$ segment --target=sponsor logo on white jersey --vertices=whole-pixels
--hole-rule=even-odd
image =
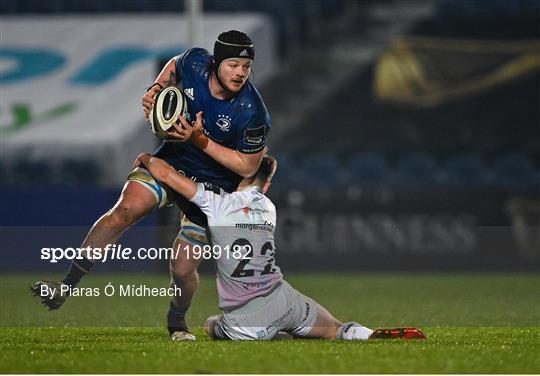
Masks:
[[[263,222],[265,223],[258,223],[260,224],[254,223],[237,223],[235,224],[235,228],[245,229],[250,230],[256,230],[263,231],[272,232],[274,227],[272,223],[268,221]]]
[[[192,88],[186,88],[185,87],[184,92],[189,99],[194,100],[194,89]]]
[[[253,214],[257,214],[268,213],[269,211],[269,210],[261,208],[258,208],[244,207],[242,210],[246,215],[251,213]]]

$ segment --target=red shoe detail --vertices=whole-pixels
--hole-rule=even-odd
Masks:
[[[420,330],[416,328],[394,328],[392,329],[377,329],[370,335],[369,339],[395,339],[399,338],[406,339],[427,339],[426,335]]]

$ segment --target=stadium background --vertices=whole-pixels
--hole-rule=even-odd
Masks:
[[[183,0],[110,0],[74,1],[0,0],[0,173],[2,184],[0,188],[0,372],[170,373],[498,373],[539,373],[540,281],[538,276],[540,243],[540,1],[530,0],[403,0],[399,1],[351,0],[205,0],[201,30],[203,47],[211,48],[217,33],[231,28],[243,29],[254,37],[257,50],[254,79],[274,120],[269,143],[280,164],[270,195],[278,208],[277,261],[294,287],[317,299],[341,320],[356,320],[370,327],[419,326],[429,335],[425,343],[371,341],[359,344],[312,341],[237,344],[210,342],[201,329],[206,317],[217,312],[211,262],[204,264],[200,287],[188,316],[198,340],[194,343],[171,343],[163,326],[168,297],[72,297],[62,309],[50,313],[42,309],[27,287],[39,278],[60,279],[69,262],[52,264],[39,259],[41,247],[77,247],[96,218],[114,204],[135,155],[158,145],[144,123],[139,99],[165,60],[191,46]],[[167,262],[130,261],[101,263],[79,286],[88,287],[128,284],[162,287],[168,285]],[[146,218],[127,232],[120,242],[125,247],[168,247],[177,230],[178,211],[170,207]]]
[[[258,47],[254,78],[274,119],[269,145],[281,164],[270,194],[278,209],[278,261],[287,270],[532,270],[539,266],[540,116],[540,55],[539,35],[540,3],[536,1],[293,1],[208,1],[204,2],[203,45],[208,49],[219,31],[236,27],[252,34]],[[141,151],[150,151],[158,144],[145,127],[139,99],[165,59],[188,48],[187,18],[182,1],[48,1],[3,1],[1,132],[2,220],[4,270],[35,270],[44,267],[37,253],[42,246],[77,246],[93,221],[114,203],[134,157]],[[169,245],[179,213],[172,207],[143,220],[122,241],[123,246]],[[128,262],[103,266],[131,270],[165,270],[165,265]],[[54,270],[63,270],[63,265],[49,265]],[[37,236],[27,236],[30,228]]]

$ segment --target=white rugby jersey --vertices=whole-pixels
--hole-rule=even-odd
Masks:
[[[255,297],[265,295],[269,293],[278,286],[282,279],[282,274],[279,267],[275,265],[274,256],[275,252],[274,235],[276,219],[276,212],[274,204],[264,195],[258,187],[249,187],[241,191],[229,193],[208,183],[198,183],[198,189],[191,201],[198,206],[207,215],[213,251],[216,256],[217,274],[217,285],[220,309],[229,310],[243,305]]]

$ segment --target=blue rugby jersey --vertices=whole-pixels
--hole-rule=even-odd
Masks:
[[[177,85],[187,100],[190,120],[195,120],[197,112],[203,111],[203,123],[204,133],[212,140],[226,147],[237,150],[242,153],[255,153],[263,150],[266,144],[266,136],[272,124],[267,110],[260,95],[253,85],[248,81],[237,95],[227,100],[221,100],[213,97],[210,92],[208,84],[211,73],[211,66],[212,58],[206,50],[201,48],[191,48],[177,58],[176,65]],[[196,177],[198,181],[209,182],[230,192],[235,190],[242,177],[223,166],[195,146],[188,142],[177,142],[164,140],[160,147],[153,154],[164,159],[178,170],[184,171],[187,175]]]

